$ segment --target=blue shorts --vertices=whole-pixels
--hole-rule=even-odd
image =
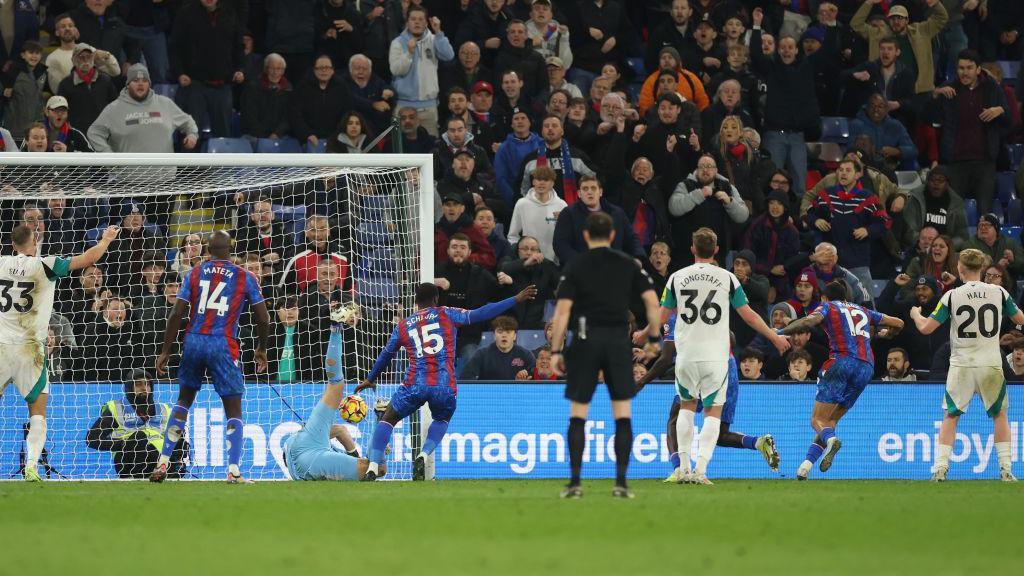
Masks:
[[[428,404],[431,411],[432,419],[449,422],[454,414],[457,402],[456,391],[447,385],[440,385],[430,386],[417,384],[411,386],[401,385],[391,398],[391,406],[400,417],[404,419],[425,404]]]
[[[853,406],[872,378],[874,373],[874,367],[869,363],[850,357],[840,357],[827,360],[819,373],[817,384],[816,402],[823,403],[837,404],[848,409]]]
[[[237,341],[229,340],[222,336],[213,336],[190,333],[185,338],[178,375],[180,385],[197,390],[201,388],[206,375],[210,375],[216,391],[220,397],[241,396],[244,392],[244,382],[240,365]]]
[[[726,400],[722,407],[722,411],[720,419],[723,423],[730,424],[733,422],[739,394],[739,376],[737,364],[734,358],[730,358],[728,373],[728,384]],[[696,414],[703,411],[703,402],[697,402]],[[680,398],[678,394],[674,396],[673,404],[680,404]]]
[[[357,467],[358,459],[336,449],[331,443],[329,437],[330,429],[334,418],[335,410],[320,401],[312,412],[304,427],[286,442],[284,451],[289,473],[294,480],[357,480]]]

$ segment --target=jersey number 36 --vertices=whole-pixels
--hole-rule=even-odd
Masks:
[[[699,310],[695,305],[695,301],[698,295],[698,290],[680,290],[679,294],[682,299],[681,306],[680,319],[686,324],[693,324],[699,317],[704,324],[713,325],[718,323],[722,317],[722,310],[721,306],[713,301],[718,290],[711,290],[706,297]]]

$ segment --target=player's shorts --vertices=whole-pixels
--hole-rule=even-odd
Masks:
[[[730,373],[730,361],[683,361],[677,356],[675,372],[677,393],[683,401],[699,400],[706,409],[714,406],[724,406],[729,395]]]
[[[237,341],[227,339],[223,336],[210,336],[190,333],[185,338],[179,369],[179,381],[181,386],[199,390],[207,374],[211,377],[216,391],[220,397],[241,396],[244,392],[244,382],[240,365]]]
[[[720,419],[722,423],[729,424],[733,423],[740,389],[739,382],[739,373],[735,359],[730,358],[728,376],[728,386],[726,399],[722,409]],[[703,404],[698,402],[696,412],[700,414],[703,410]],[[680,395],[674,395],[673,404],[680,404]]]
[[[13,383],[26,402],[30,404],[35,402],[41,394],[48,394],[49,390],[48,373],[48,361],[46,356],[44,343],[29,342],[22,344],[0,344],[0,395],[9,384]]]
[[[449,422],[453,416],[457,405],[457,392],[446,384],[441,384],[430,386],[419,384],[409,386],[403,385],[394,393],[390,400],[392,409],[403,419],[410,415],[426,403],[429,407],[432,419]]]
[[[358,459],[336,449],[331,445],[329,437],[330,429],[334,418],[335,410],[320,401],[312,412],[304,427],[286,442],[284,451],[289,473],[294,480],[357,480],[357,469]]]
[[[1008,406],[1008,398],[1006,394],[1006,380],[1001,367],[968,367],[950,366],[947,378],[943,407],[950,416],[956,416],[966,412],[972,398],[975,393],[979,394],[988,415],[993,418]]]
[[[596,390],[599,378],[599,373],[603,371],[604,380],[612,400],[629,400],[637,394],[632,372],[632,345],[629,338],[628,332],[625,328],[595,327],[588,329],[587,339],[575,338],[566,351],[566,388],[564,396],[571,401],[586,404],[590,403]]]
[[[874,374],[874,367],[870,363],[849,357],[841,357],[828,359],[821,368],[817,381],[817,392],[815,400],[821,403],[837,404],[848,409],[853,406],[870,381]]]

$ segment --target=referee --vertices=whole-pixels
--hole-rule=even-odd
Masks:
[[[628,327],[629,301],[638,294],[644,302],[648,321],[649,346],[657,350],[660,333],[659,301],[651,280],[631,256],[610,247],[615,235],[612,218],[601,211],[588,215],[583,236],[589,248],[566,266],[558,288],[551,341],[553,366],[562,366],[562,347],[571,316],[574,339],[565,356],[566,378],[566,397],[571,403],[568,436],[571,471],[570,482],[560,495],[564,498],[581,498],[582,494],[580,478],[585,440],[585,421],[601,370],[608,387],[615,419],[616,484],[612,496],[623,498],[634,497],[626,484],[626,476],[632,445],[630,402],[636,391],[632,373],[632,346]]]

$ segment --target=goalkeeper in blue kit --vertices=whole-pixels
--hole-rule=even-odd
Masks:
[[[302,429],[286,441],[283,454],[288,471],[293,480],[357,480],[366,474],[370,460],[359,458],[354,443],[343,425],[333,423],[345,393],[342,364],[343,354],[342,324],[355,318],[358,314],[352,311],[350,318],[346,318],[346,309],[341,306],[332,308],[329,346],[324,360],[328,383],[321,399],[313,410]],[[346,449],[339,449],[331,443],[332,438],[338,440]],[[379,476],[386,474],[386,466],[381,462]]]

